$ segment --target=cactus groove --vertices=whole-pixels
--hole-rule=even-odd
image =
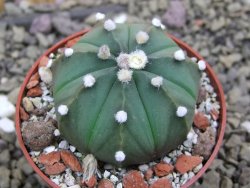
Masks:
[[[53,75],[53,92],[56,108],[62,105],[68,106],[68,113],[63,116],[57,113],[59,128],[63,136],[80,151],[86,154],[92,154],[99,160],[119,166],[124,166],[145,163],[163,156],[174,149],[184,141],[192,125],[200,78],[200,72],[197,65],[187,57],[182,61],[175,60],[174,53],[180,49],[163,31],[150,25],[136,24],[120,24],[115,26],[113,30],[107,30],[102,26],[98,26],[81,38],[72,48],[74,52],[71,56],[67,57],[63,55],[56,60],[52,67]],[[184,117],[178,117],[175,112],[179,106],[183,106],[188,110]],[[125,62],[117,63],[117,58],[121,53],[125,54],[124,58],[118,58]],[[121,71],[121,66],[127,67],[129,71]],[[138,42],[138,32],[144,33]],[[129,61],[128,67],[123,65]],[[120,72],[118,80],[118,70]]]

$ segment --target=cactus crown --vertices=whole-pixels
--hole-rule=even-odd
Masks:
[[[177,45],[160,29],[152,26],[139,24],[121,24],[117,25],[110,20],[102,26],[97,27],[84,36],[70,49],[65,50],[66,54],[59,57],[53,65],[52,69],[54,78],[53,91],[56,108],[60,110],[57,116],[60,129],[64,137],[80,151],[87,154],[92,154],[99,160],[120,166],[144,163],[163,156],[171,150],[175,148],[184,141],[193,121],[194,112],[198,91],[200,76],[197,64],[193,63]],[[60,113],[61,108],[67,109]]]

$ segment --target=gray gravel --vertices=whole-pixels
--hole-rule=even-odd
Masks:
[[[229,0],[225,1],[211,0],[185,0],[171,4],[169,0],[136,1],[132,0],[106,0],[105,3],[120,4],[128,15],[128,21],[144,20],[150,22],[153,17],[162,18],[162,22],[166,24],[169,32],[185,41],[201,53],[214,69],[223,85],[226,96],[228,112],[228,118],[225,136],[222,147],[217,158],[213,163],[208,172],[192,187],[197,188],[214,187],[231,188],[250,187],[250,98],[250,29],[249,25],[250,9],[250,0],[237,1]],[[90,21],[86,22],[76,14],[72,16],[69,10],[74,7],[85,8],[98,7],[105,1],[83,0],[79,5],[76,0],[71,0],[66,3],[48,6],[42,5],[30,8],[7,1],[5,14],[0,17],[0,95],[7,95],[14,105],[21,84],[27,71],[36,59],[47,48],[67,35],[89,26]],[[40,178],[35,174],[27,163],[18,146],[14,132],[5,134],[0,130],[0,188],[19,187],[45,187]],[[32,14],[33,23],[26,20],[17,19],[28,14]],[[44,11],[46,15],[39,17],[33,16]],[[177,19],[177,23],[170,20],[169,14]],[[9,22],[5,20],[18,20],[18,22]],[[108,12],[112,15],[112,10],[106,8]],[[17,23],[13,26],[6,23]],[[91,20],[89,15],[85,20]],[[177,7],[173,4],[182,4]],[[28,0],[15,1],[23,2]],[[13,120],[13,116],[8,117]],[[62,23],[66,26],[61,27]]]

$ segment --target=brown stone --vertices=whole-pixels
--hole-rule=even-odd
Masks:
[[[20,109],[20,116],[21,120],[25,121],[29,120],[29,115],[21,106]]]
[[[197,103],[200,103],[206,100],[207,96],[207,92],[205,88],[204,87],[200,87],[199,90],[198,98],[197,99]]]
[[[172,165],[163,163],[160,163],[154,166],[154,171],[156,175],[160,177],[165,176],[172,172],[174,168]]]
[[[214,121],[218,120],[219,116],[219,112],[215,109],[213,108],[210,112],[210,114],[213,120],[216,120]]]
[[[35,87],[28,90],[27,95],[29,97],[37,97],[41,96],[43,92],[42,93],[42,89],[38,86]]]
[[[99,182],[98,187],[99,188],[114,188],[114,184],[110,181],[107,179],[103,179]]]
[[[146,180],[150,180],[148,179],[152,178],[153,174],[153,171],[150,167],[146,172],[144,176]]]
[[[28,122],[28,124],[22,127],[22,134],[24,141],[27,146],[33,150],[38,151],[42,150],[43,149],[51,144],[54,138],[54,133],[55,127],[50,121],[46,122],[44,121],[41,121],[37,122]]]
[[[155,181],[150,187],[151,188],[172,188],[172,186],[168,179],[164,177],[165,178],[161,178]]]
[[[53,152],[46,154],[41,154],[38,158],[38,162],[45,165],[54,165],[52,164],[56,163],[60,161],[60,153],[57,151],[53,151]]]
[[[194,124],[197,128],[202,130],[206,130],[206,129],[210,124],[209,120],[205,115],[205,114],[201,112],[197,112],[194,117]]]
[[[97,183],[97,180],[95,176],[94,175],[92,176],[91,177],[88,181],[84,182],[85,185],[87,185],[87,187],[93,188],[93,186],[94,188]]]
[[[43,56],[40,60],[39,64],[39,68],[42,67],[46,67],[48,63],[49,58],[47,56]]]
[[[29,81],[29,82],[26,86],[27,89],[29,89],[33,88],[39,84],[39,81],[37,80],[31,80],[33,81]]]
[[[191,170],[200,164],[202,161],[203,160],[202,157],[198,156],[194,156],[180,155],[177,159],[175,166],[176,170],[180,173],[183,174]]]
[[[32,81],[39,81],[40,77],[38,72],[36,72],[36,73],[32,75],[29,81],[29,82]]]
[[[144,180],[140,172],[135,170],[131,170],[133,171],[129,171],[124,177],[123,180],[123,184],[124,188],[148,188],[148,186],[147,184]]]
[[[56,162],[58,163],[56,163],[52,165],[46,165],[45,168],[45,173],[48,175],[56,175],[60,174],[65,171],[66,168],[64,164],[62,163]]]
[[[59,153],[61,153],[61,157],[65,165],[71,169],[73,171],[78,172],[82,172],[82,168],[80,163],[76,157],[72,152],[64,150],[63,150]]]

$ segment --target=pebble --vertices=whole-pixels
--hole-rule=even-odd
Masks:
[[[45,173],[48,175],[56,175],[60,174],[65,171],[66,168],[64,164],[59,162],[56,163],[52,165],[46,165],[45,168]]]
[[[143,178],[140,172],[135,170],[133,170],[129,172],[123,177],[123,184],[124,188],[129,188],[133,187],[140,188],[146,188],[148,187]]]
[[[194,120],[194,124],[197,128],[202,130],[206,130],[206,129],[210,124],[209,120],[205,114],[201,112],[197,112],[196,114],[195,112]]]
[[[241,127],[244,129],[249,133],[250,133],[250,121],[243,121],[245,122],[241,123]]]
[[[10,175],[11,173],[9,169],[4,166],[0,166],[0,182],[1,188],[9,188],[10,182]]]
[[[176,162],[175,167],[178,172],[182,174],[184,174],[189,171],[191,170],[201,163],[203,159],[201,157],[197,156],[190,156],[182,155],[178,157]]]
[[[28,97],[24,97],[22,100],[22,104],[26,112],[32,112],[34,109],[33,103],[31,101]]]
[[[105,170],[103,174],[103,177],[107,179],[110,175],[111,173],[109,171]]]
[[[50,15],[48,14],[43,14],[39,16],[34,19],[30,27],[30,33],[34,33],[33,34],[41,32],[39,33],[46,33],[50,32],[52,28],[52,24]]]
[[[46,154],[41,154],[38,158],[38,162],[44,165],[53,165],[54,163],[59,162],[61,157],[60,158],[60,153],[56,151],[51,151],[53,152],[50,152]]]
[[[9,101],[7,96],[3,95],[0,95],[0,118],[12,117],[10,116],[14,115],[15,111],[15,106]]]
[[[8,118],[4,117],[5,118],[0,119],[0,130],[1,130],[6,133],[11,133],[15,132],[15,125],[13,121]]]
[[[123,187],[122,183],[118,183],[116,187],[117,188],[123,188]]]
[[[75,185],[76,181],[76,180],[71,173],[72,172],[67,172],[69,173],[66,173],[64,177],[65,177],[65,182],[67,186],[71,186]]]
[[[52,82],[53,76],[52,78],[52,73],[50,69],[46,67],[40,67],[38,73],[39,71],[39,75],[41,79],[41,80],[47,84],[50,84]]]
[[[110,181],[106,179],[103,179],[99,182],[98,187],[99,188],[114,188],[114,184]]]
[[[71,169],[72,171],[77,172],[82,172],[82,168],[81,165],[76,157],[72,152],[64,150],[63,150],[59,153],[61,153],[61,157],[65,165]]]
[[[173,166],[169,164],[160,163],[154,166],[154,171],[156,175],[160,177],[165,176],[172,172],[174,168]]]
[[[69,147],[69,143],[65,140],[63,140],[59,143],[58,147],[61,149],[66,149],[66,151]]]
[[[115,183],[114,184],[119,180],[115,175],[111,175],[110,178],[111,182]]]
[[[140,171],[145,172],[149,169],[149,166],[145,164],[141,165],[138,166],[140,167],[138,167]]]
[[[168,179],[164,177],[165,178],[160,178],[153,183],[150,187],[151,188],[172,188],[172,186]]]
[[[48,154],[56,150],[55,146],[51,145],[52,146],[45,147],[43,150],[45,154]]]

